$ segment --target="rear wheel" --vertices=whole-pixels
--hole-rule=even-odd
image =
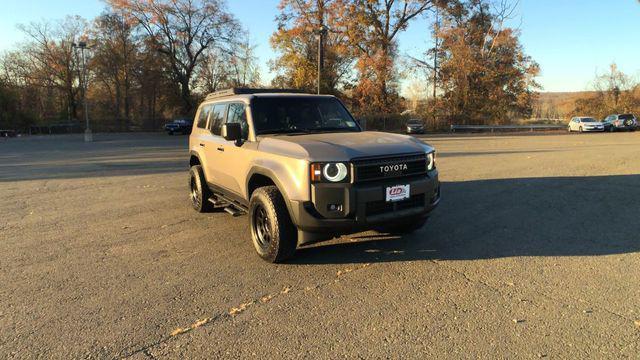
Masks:
[[[193,165],[190,170],[189,182],[190,200],[193,208],[200,213],[211,211],[213,208],[213,204],[207,200],[213,195],[207,185],[201,165]]]
[[[251,196],[249,207],[249,216],[252,239],[255,249],[260,257],[269,262],[276,263],[281,262],[291,257],[295,252],[297,244],[297,231],[292,222],[286,207],[285,201],[276,186],[267,186],[256,189]]]

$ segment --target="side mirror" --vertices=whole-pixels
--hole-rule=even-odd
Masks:
[[[227,123],[222,125],[221,131],[221,135],[225,140],[230,141],[240,141],[242,137],[242,132],[241,127],[239,123]]]

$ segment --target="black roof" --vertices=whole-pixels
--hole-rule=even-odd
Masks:
[[[237,88],[232,88],[221,90],[208,94],[206,98],[207,100],[229,96],[243,94],[248,94],[271,93],[305,93],[304,91],[297,89],[291,89],[269,88],[253,88],[235,87]]]

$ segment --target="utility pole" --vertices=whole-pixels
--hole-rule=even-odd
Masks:
[[[72,48],[76,49],[80,49],[80,59],[81,63],[80,78],[80,83],[82,91],[83,104],[86,129],[85,127],[84,140],[86,142],[93,142],[92,132],[90,128],[88,113],[88,108],[86,92],[87,94],[87,74],[86,59],[85,50],[89,49],[86,42],[81,41],[78,43],[72,43]]]
[[[321,94],[321,85],[322,69],[324,65],[324,38],[327,33],[327,27],[323,25],[314,31],[316,35],[318,41],[317,60],[317,94]]]
[[[433,67],[433,95],[433,122],[434,126],[437,126],[437,116],[436,112],[437,106],[436,100],[437,92],[438,68],[438,58],[439,36],[440,21],[439,16],[439,9],[437,5],[435,7],[434,39],[435,45],[434,44]]]
[[[437,6],[435,8],[434,38],[435,42],[434,53],[433,77],[433,97],[435,102],[437,87],[437,81],[438,59],[438,52],[439,40],[438,36],[439,28],[439,10]]]

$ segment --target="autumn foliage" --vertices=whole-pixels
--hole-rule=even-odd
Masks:
[[[270,43],[276,54],[269,62],[271,85],[261,81],[260,63],[267,64],[267,59],[257,59],[249,33],[228,9],[224,0],[106,0],[105,12],[90,21],[77,17],[21,25],[27,40],[0,58],[0,122],[24,129],[31,125],[70,122],[78,124],[83,117],[80,56],[73,44],[82,41],[88,43],[87,58],[88,90],[86,94],[90,115],[96,130],[158,129],[165,119],[193,116],[198,101],[209,92],[232,86],[274,86],[307,90],[339,95],[357,116],[387,125],[403,111],[410,109],[437,128],[452,123],[501,123],[531,115],[536,98],[538,66],[525,52],[519,41],[519,31],[506,25],[510,8],[496,8],[495,3],[505,5],[509,1],[473,0],[280,0]],[[400,51],[400,36],[419,19],[425,19],[435,27],[424,29],[424,42],[439,45],[425,52],[423,59],[410,58]],[[404,98],[403,86],[408,82],[434,87],[435,96],[414,92],[410,101]],[[322,74],[318,82],[318,62]],[[626,93],[617,100],[625,101]]]

